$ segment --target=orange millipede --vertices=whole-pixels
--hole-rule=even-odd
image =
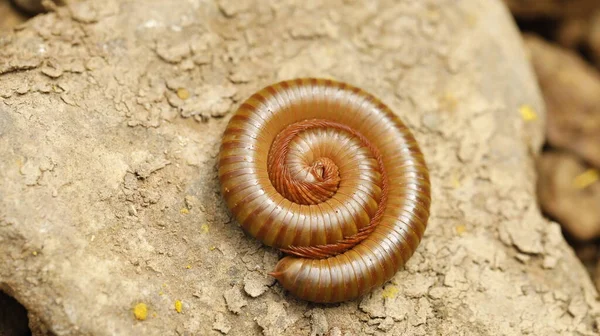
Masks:
[[[356,87],[337,81],[313,78],[305,78],[280,82],[266,87],[244,101],[230,120],[223,135],[218,164],[221,192],[230,210],[245,231],[268,246],[278,248],[288,255],[279,261],[271,275],[290,293],[303,300],[325,303],[341,302],[358,298],[388,281],[406,262],[418,247],[427,225],[431,201],[429,175],[424,157],[412,133],[394,113],[376,97]]]

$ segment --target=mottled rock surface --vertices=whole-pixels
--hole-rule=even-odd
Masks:
[[[0,36],[0,276],[0,289],[11,293],[42,324],[57,335],[322,335],[409,335],[516,335],[595,334],[599,311],[596,292],[587,274],[563,239],[557,224],[544,220],[536,206],[534,161],[542,142],[545,116],[540,94],[525,55],[519,34],[502,2],[473,0],[385,1],[357,0],[267,1],[208,1],[111,0],[82,2],[33,19],[18,31]],[[253,92],[273,82],[300,76],[330,77],[357,85],[380,97],[413,129],[430,165],[433,188],[432,216],[424,239],[407,266],[388,283],[360,300],[334,305],[314,305],[291,298],[267,276],[280,255],[245,235],[231,217],[219,195],[216,162],[222,132],[234,109]],[[134,316],[133,306],[146,303],[147,313]]]

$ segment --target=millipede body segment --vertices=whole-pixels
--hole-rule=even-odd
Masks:
[[[280,249],[288,255],[281,259],[272,274],[284,288],[297,297],[306,301],[329,303],[355,299],[388,281],[412,255],[420,243],[428,221],[430,206],[430,190],[429,175],[425,160],[412,133],[392,111],[377,98],[359,88],[343,83],[325,79],[305,78],[276,83],[259,91],[246,100],[230,120],[223,137],[218,164],[222,194],[230,210],[245,231],[265,244]]]

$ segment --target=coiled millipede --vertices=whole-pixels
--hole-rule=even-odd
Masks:
[[[427,225],[431,200],[428,168],[418,144],[410,131],[392,111],[378,99],[365,91],[347,84],[326,79],[306,78],[279,82],[262,89],[243,102],[228,124],[223,136],[218,165],[222,194],[230,210],[245,231],[268,246],[278,248],[287,254],[270,274],[290,293],[303,300],[325,303],[341,302],[358,298],[388,281],[406,262],[418,247]]]

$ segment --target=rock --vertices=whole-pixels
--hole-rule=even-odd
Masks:
[[[598,260],[596,266],[595,264],[595,269],[593,273],[592,273],[593,275],[594,283],[596,287],[596,289],[600,291],[600,260]]]
[[[379,291],[377,290],[372,293],[361,300],[359,307],[363,312],[368,313],[370,317],[382,317],[386,316],[383,305],[383,298]]]
[[[536,210],[534,159],[543,143],[545,112],[539,90],[512,18],[499,0],[433,1],[182,1],[107,0],[76,3],[36,17],[0,38],[0,286],[9,285],[15,298],[54,335],[207,335],[225,332],[229,335],[305,335],[326,329],[319,312],[313,325],[306,312],[322,308],[330,333],[346,335],[379,334],[441,335],[454,334],[593,334],[600,307],[594,299],[597,294],[589,278],[554,225]],[[418,140],[430,169],[433,200],[432,213],[424,238],[407,265],[391,281],[362,299],[321,308],[293,298],[267,276],[279,254],[259,245],[234,222],[220,194],[216,168],[222,134],[232,114],[245,98],[269,83],[301,76],[329,77],[357,85],[379,97],[404,120]],[[138,321],[130,311],[139,301],[148,305],[147,319]],[[520,234],[517,223],[532,223],[534,236]],[[53,59],[60,74],[41,71]],[[177,299],[186,305],[180,314],[172,306]],[[489,246],[474,254],[467,246]],[[519,262],[517,253],[527,254],[529,261]],[[559,301],[551,294],[562,290]],[[242,300],[231,289],[240,289]]]
[[[329,326],[324,310],[319,308],[315,308],[306,315],[310,315],[311,331],[310,336],[323,336],[328,332]]]
[[[520,0],[503,0],[514,14],[519,17],[532,18],[549,18],[580,17],[588,15],[600,6],[596,0],[569,0],[568,4],[563,0],[526,1]]]
[[[520,20],[524,31],[537,31],[561,46],[577,52],[583,50],[587,53],[591,51],[591,57],[596,59],[598,65],[600,62],[600,32],[600,2],[593,0],[577,0],[571,1],[567,4],[562,0],[533,1],[511,0],[504,0],[516,18]]]
[[[330,336],[342,336],[342,333],[340,328],[338,327],[333,327],[330,332]]]
[[[552,45],[534,36],[527,36],[525,40],[541,88],[544,95],[548,111],[547,124],[547,135],[549,144],[556,148],[569,150],[575,153],[585,160],[600,168],[600,94],[600,73],[575,53]]]
[[[577,256],[582,262],[590,272],[590,274],[593,274],[600,254],[600,244],[594,241],[585,241],[583,242],[575,241],[572,245]]]
[[[379,324],[377,328],[385,332],[389,331],[394,325],[394,320],[390,317],[388,316]]]
[[[264,336],[272,336],[281,334],[281,331],[286,329],[300,318],[295,314],[289,314],[282,303],[274,302],[269,302],[267,305],[267,309],[266,314],[262,314],[256,318],[256,322],[261,329]]]
[[[12,0],[12,1],[16,6],[22,10],[31,14],[36,14],[41,13],[46,11],[43,5],[42,4],[42,0]]]
[[[577,50],[581,46],[586,44],[588,38],[590,26],[590,18],[582,18],[576,17],[574,18],[567,18],[561,22],[554,37],[560,45],[569,49]]]
[[[0,17],[2,17],[2,20],[0,20],[0,34],[2,34],[4,30],[8,30],[26,21],[28,17],[22,13],[21,13],[14,8],[9,1],[0,1]]]
[[[224,296],[228,309],[232,312],[236,314],[240,314],[241,308],[247,305],[247,301],[243,298],[242,294],[239,288],[234,287],[228,290],[224,294]]]
[[[244,289],[247,294],[254,298],[259,296],[263,294],[268,288],[268,286],[273,284],[273,278],[266,275],[260,274],[257,272],[249,272],[244,279]]]
[[[600,68],[600,9],[590,19],[588,35],[587,36],[587,41],[590,48],[593,53],[593,56],[595,60],[597,68]]]
[[[213,325],[213,329],[219,331],[224,334],[228,334],[228,333],[231,329],[231,324],[226,320],[225,316],[221,313],[217,313],[215,319],[215,321]]]
[[[501,222],[500,232],[505,232],[510,238],[511,243],[521,252],[529,254],[538,254],[543,252],[543,229],[547,224],[539,218],[539,209],[536,207],[531,207],[528,212],[518,220],[509,220]]]
[[[575,155],[565,152],[547,152],[542,155],[538,165],[539,178],[538,195],[542,208],[561,223],[565,230],[577,240],[585,241],[600,237],[600,196],[600,180],[598,171],[585,166]]]

